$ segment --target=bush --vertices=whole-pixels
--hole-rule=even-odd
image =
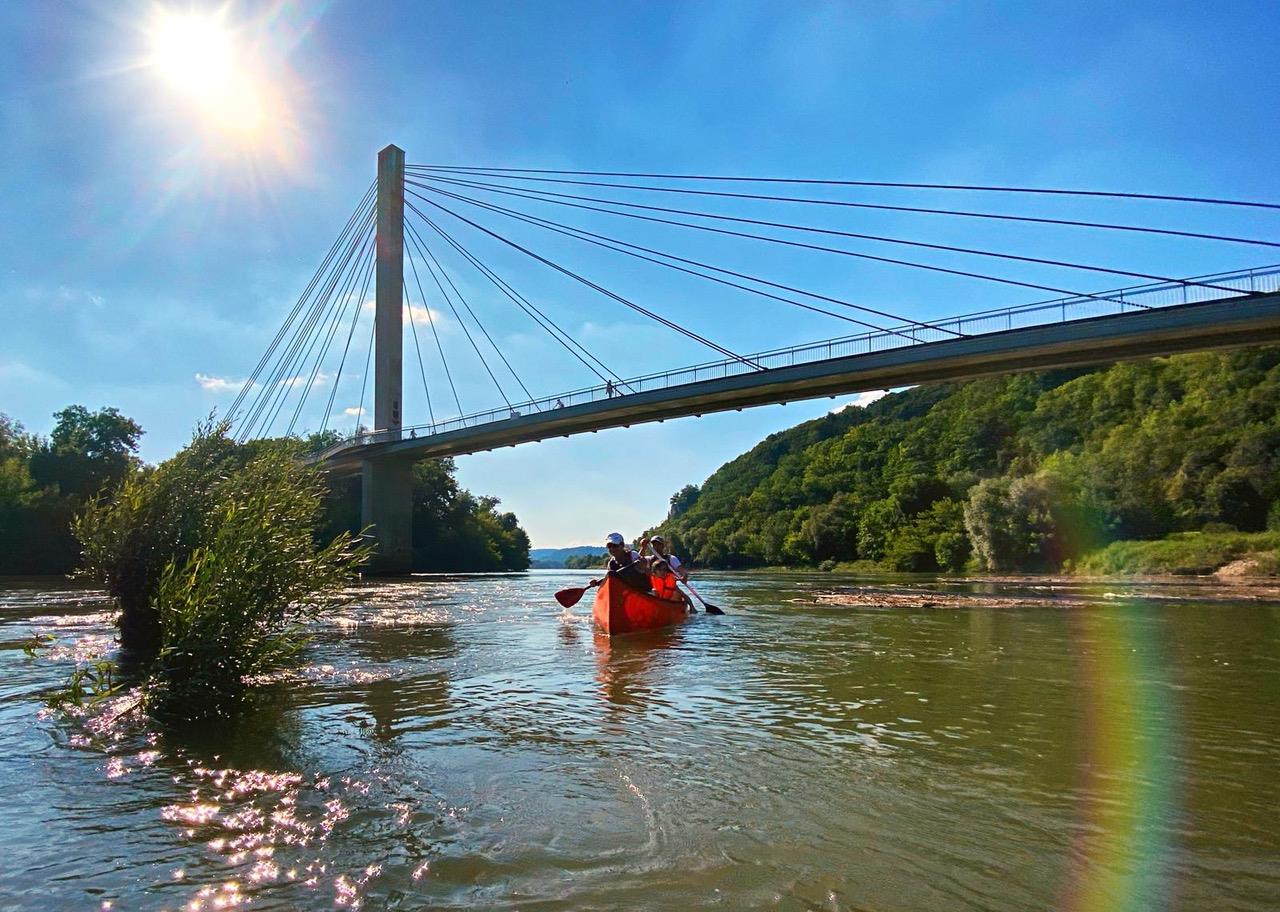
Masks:
[[[956,532],[944,532],[939,534],[935,542],[935,558],[939,568],[949,571],[957,571],[963,569],[969,557],[971,549],[968,537],[964,533]]]
[[[964,521],[979,567],[995,571],[1015,570],[1052,571],[1084,551],[1097,539],[1101,522],[1096,509],[1080,502],[1077,487],[1069,480],[1044,471],[1035,475],[986,479],[974,487],[964,508]]]
[[[889,538],[898,527],[905,523],[906,519],[897,501],[891,497],[870,504],[862,514],[858,524],[857,543],[857,554],[863,558],[871,560],[882,560],[887,554]]]
[[[1280,532],[1238,533],[1179,533],[1157,541],[1120,541],[1084,556],[1076,565],[1076,572],[1084,575],[1139,574],[1208,574],[1236,559],[1280,549]]]
[[[125,478],[113,499],[90,502],[75,521],[74,530],[83,547],[83,574],[103,583],[121,607],[121,643],[125,653],[145,663],[155,656],[161,641],[160,622],[153,603],[165,568],[171,563],[184,561],[200,542],[208,517],[213,513],[219,481],[239,463],[236,445],[226,436],[227,426],[207,423],[199,427],[190,445],[154,469],[134,468]]]
[[[1236,526],[1225,522],[1208,522],[1203,525],[1201,531],[1205,533],[1230,533],[1239,531]]]
[[[158,715],[193,720],[227,712],[244,697],[247,678],[278,668],[304,645],[301,625],[327,608],[349,601],[341,592],[369,551],[347,534],[318,549],[312,538],[322,516],[324,482],[317,471],[300,465],[291,447],[240,448],[227,438],[225,425],[201,427],[189,447],[153,471],[133,474],[113,502],[91,506],[76,525],[85,547],[87,572],[105,582],[122,605],[122,630],[145,630],[149,639],[135,639],[132,656],[143,679],[148,706]]]

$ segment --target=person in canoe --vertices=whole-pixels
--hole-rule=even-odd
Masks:
[[[688,583],[688,574],[679,558],[668,550],[667,544],[663,536],[657,534],[647,541],[653,556],[649,560],[649,571],[654,594],[661,598],[673,601],[682,600],[687,610],[693,611],[694,608],[689,598],[676,585],[678,581]]]
[[[622,535],[616,531],[607,535],[606,546],[609,556],[607,567],[607,575],[615,577],[627,585],[642,592],[649,592],[652,587],[648,561],[639,552],[628,547]],[[599,585],[603,579],[591,580],[591,586]],[[646,544],[642,542],[642,550]]]

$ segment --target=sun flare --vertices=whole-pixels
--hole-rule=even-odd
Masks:
[[[267,124],[268,84],[221,13],[158,11],[150,31],[151,54],[149,62],[173,93],[191,108],[204,125],[247,139],[251,138]]]

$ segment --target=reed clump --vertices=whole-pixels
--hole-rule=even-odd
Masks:
[[[284,440],[241,445],[230,440],[226,423],[205,422],[185,449],[158,467],[134,471],[110,500],[88,505],[74,526],[84,550],[84,573],[104,584],[121,606],[122,663],[132,681],[141,681],[145,707],[156,716],[190,720],[228,714],[245,698],[248,679],[282,667],[306,644],[305,625],[327,610],[350,601],[344,591],[370,553],[357,536],[343,534],[326,543],[315,540],[323,518],[324,479],[298,460],[297,445]]]

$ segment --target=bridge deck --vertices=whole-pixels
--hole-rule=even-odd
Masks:
[[[340,472],[355,470],[366,459],[415,459],[460,455],[550,438],[704,413],[934,382],[961,380],[1013,372],[1090,365],[1128,359],[1280,342],[1280,291],[1007,330],[809,362],[647,390],[411,437],[411,431],[377,432],[335,446],[317,458],[326,468]]]

